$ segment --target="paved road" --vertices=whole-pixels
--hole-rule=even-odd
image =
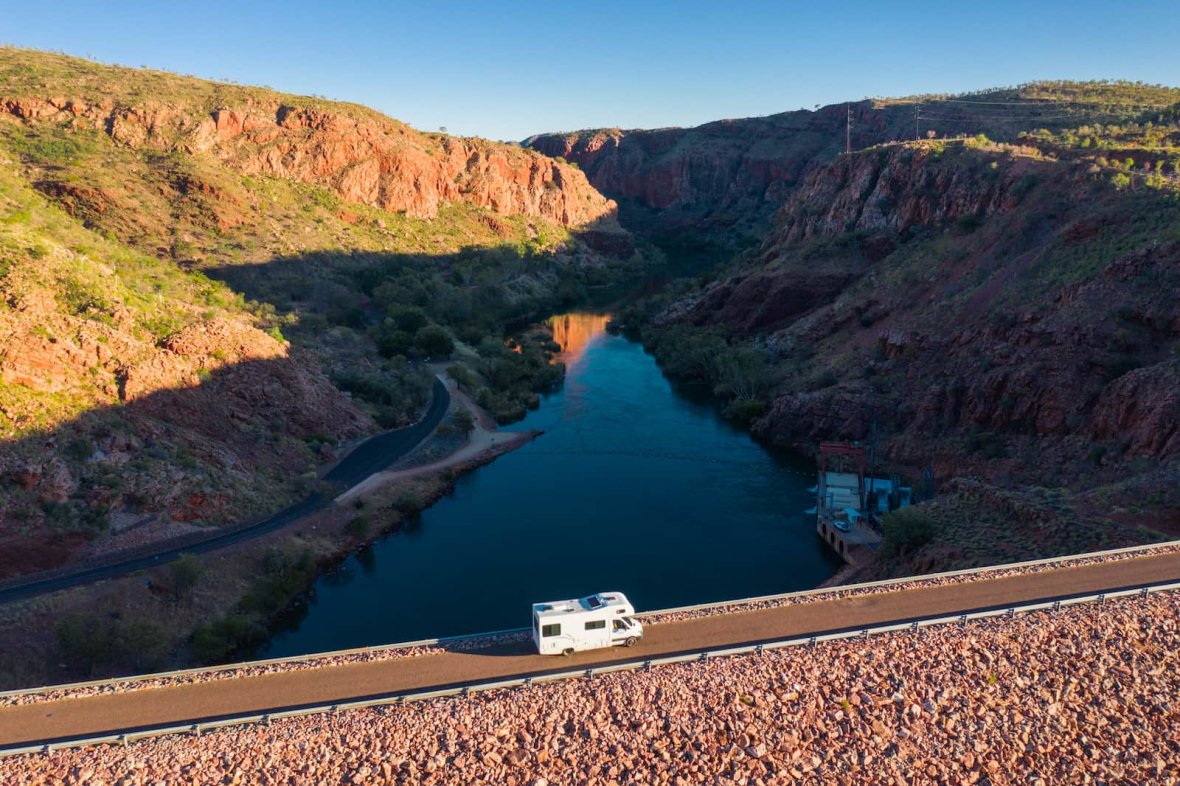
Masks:
[[[521,643],[480,650],[345,665],[66,700],[0,709],[0,747],[206,720],[466,684],[781,639],[1006,607],[1012,604],[1180,581],[1180,552],[1162,554],[985,579],[958,585],[904,587],[894,591],[649,626],[645,639],[633,649],[583,652],[568,659],[538,656]]]
[[[111,561],[41,578],[31,577],[23,583],[0,589],[0,604],[116,576],[166,563],[185,553],[204,553],[238,543],[284,527],[309,514],[328,506],[331,501],[314,492],[304,499],[253,525],[236,528],[179,546],[164,545],[160,550],[125,559],[113,554]],[[442,420],[450,405],[450,394],[445,384],[436,378],[433,388],[431,404],[423,418],[416,424],[372,437],[353,450],[325,476],[325,480],[347,486],[355,485],[370,475],[388,468],[426,438]]]

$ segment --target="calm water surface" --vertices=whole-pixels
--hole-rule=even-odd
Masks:
[[[425,511],[417,522],[348,560],[316,583],[302,611],[258,655],[270,657],[527,626],[531,602],[579,596],[602,590],[623,590],[640,611],[810,588],[828,578],[838,566],[802,512],[812,505],[813,466],[788,456],[772,454],[718,417],[711,403],[678,393],[639,344],[604,332],[606,317],[573,313],[552,320],[568,366],[565,385],[513,429],[545,431],[538,439],[459,479],[453,493]]]

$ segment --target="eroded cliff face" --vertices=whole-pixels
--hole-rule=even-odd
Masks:
[[[650,211],[646,219],[656,231],[686,227],[723,236],[732,231],[757,233],[804,174],[843,150],[846,106],[837,104],[813,112],[804,110],[763,117],[713,122],[698,127],[649,130],[595,130],[564,134],[542,134],[527,139],[524,144],[549,156],[560,156],[578,164],[595,187],[613,198],[632,202]],[[893,138],[902,110],[874,106],[870,101],[851,104],[858,148]]]
[[[754,340],[772,354],[787,381],[754,431],[775,442],[807,449],[822,439],[866,439],[875,418],[882,433],[882,455],[900,465],[933,468],[939,478],[972,473],[1055,484],[1125,467],[1136,459],[1164,460],[1180,456],[1180,409],[1176,392],[1180,361],[1180,243],[1160,243],[1180,220],[1174,201],[1160,194],[1119,192],[1081,163],[1056,161],[1027,149],[1007,146],[924,143],[891,146],[842,158],[809,174],[785,202],[765,243],[732,273],[665,311],[663,321],[712,325]]]
[[[280,102],[250,102],[203,111],[200,107],[153,101],[130,103],[74,97],[0,96],[0,113],[20,122],[57,124],[67,128],[90,127],[125,146],[210,156],[239,172],[288,178],[329,188],[343,199],[427,219],[436,216],[442,202],[467,202],[506,215],[538,216],[575,228],[597,223],[613,224],[616,205],[595,190],[578,169],[529,150],[483,140],[424,134],[398,122],[370,113],[358,116],[316,108],[304,108]]]

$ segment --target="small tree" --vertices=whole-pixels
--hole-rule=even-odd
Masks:
[[[59,649],[65,659],[87,674],[91,674],[96,666],[106,664],[111,660],[115,647],[111,626],[92,616],[73,615],[64,619],[58,624],[55,632]]]
[[[201,574],[201,566],[197,559],[191,554],[186,554],[181,555],[171,563],[170,572],[174,600],[178,602],[190,594],[196,586]]]
[[[453,413],[452,418],[455,427],[465,436],[469,435],[474,429],[476,424],[475,419],[471,412],[465,408],[459,408]]]
[[[412,305],[397,304],[387,308],[386,317],[391,320],[398,330],[413,334],[429,323],[428,317],[420,307]]]
[[[469,392],[476,386],[477,380],[474,373],[466,366],[461,363],[456,363],[447,369],[448,376],[456,382],[460,389]]]
[[[454,343],[448,332],[442,326],[432,324],[424,327],[416,332],[414,342],[415,348],[425,356],[448,356],[454,351]]]

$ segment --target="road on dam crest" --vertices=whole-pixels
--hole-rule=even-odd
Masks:
[[[302,500],[257,523],[235,527],[212,536],[178,545],[165,543],[159,550],[125,559],[113,554],[113,561],[38,578],[32,577],[0,589],[0,604],[23,599],[167,563],[183,554],[203,553],[226,547],[277,530],[329,505],[332,500],[314,492]],[[371,437],[347,454],[322,480],[350,488],[373,474],[386,469],[412,450],[436,428],[449,409],[451,397],[445,384],[436,378],[433,386],[431,403],[424,416],[415,424]]]
[[[535,655],[530,642],[494,645],[483,649],[341,664],[214,680],[207,682],[95,695],[0,708],[0,746],[48,742],[307,707],[626,662],[706,650],[815,635],[1007,607],[1015,605],[1180,581],[1180,552],[1175,551],[1109,561],[1058,567],[1034,572],[980,577],[964,583],[937,585],[901,585],[895,590],[649,625],[644,640],[631,649],[587,651],[567,659]]]

